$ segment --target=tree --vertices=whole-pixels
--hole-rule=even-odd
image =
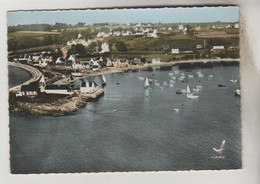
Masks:
[[[122,52],[127,51],[127,48],[124,42],[120,41],[119,41],[115,43],[115,46],[119,52]]]
[[[68,53],[70,54],[68,55],[72,54],[76,54],[83,55],[86,53],[86,49],[82,44],[78,44],[76,45],[72,45],[71,48]]]

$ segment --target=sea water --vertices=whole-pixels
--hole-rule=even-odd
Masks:
[[[10,113],[10,149],[11,173],[62,173],[85,172],[99,172],[152,171],[201,170],[237,169],[241,168],[241,130],[240,107],[240,97],[234,96],[234,91],[240,88],[239,66],[216,66],[212,68],[193,68],[189,71],[170,66],[171,67],[152,68],[118,73],[106,74],[107,83],[104,95],[96,100],[87,102],[86,106],[71,115],[57,117],[36,115],[30,115],[18,113]],[[188,84],[191,90],[198,85],[202,86],[201,90],[195,94],[200,98],[192,100],[187,98],[185,94],[176,94],[177,88],[186,89]],[[148,89],[144,89],[144,81],[139,79],[140,77],[152,79],[157,82],[157,86],[153,81]],[[216,153],[213,148],[220,148],[222,140],[226,141],[222,155]],[[169,72],[176,76],[176,81],[173,87],[163,84],[166,80],[168,84],[172,77]],[[185,74],[187,82],[182,82],[178,80],[181,72]],[[227,87],[219,88],[220,79]],[[238,83],[230,83],[229,79],[236,79]],[[100,75],[94,78],[97,82],[101,81]],[[198,70],[202,73],[203,77],[197,77]],[[194,78],[188,78],[188,75],[194,75]],[[209,74],[213,76],[208,78]]]

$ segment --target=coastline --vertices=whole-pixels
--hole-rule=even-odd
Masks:
[[[9,104],[9,110],[13,112],[25,112],[30,114],[45,115],[60,116],[64,115],[71,114],[77,110],[78,109],[82,107],[87,103],[88,97],[79,93],[75,93],[75,94],[61,98],[60,98],[55,101],[48,103],[43,103],[21,102],[16,102],[16,104]],[[183,61],[165,62],[153,64],[133,65],[129,67],[123,68],[106,68],[102,70],[86,74],[83,74],[83,77],[77,78],[76,79],[84,78],[94,76],[102,75],[112,73],[123,72],[128,70],[132,70],[143,69],[148,67],[163,66],[173,66],[177,64],[188,63],[195,63],[193,62],[200,63],[210,62],[233,61],[238,61],[241,59],[207,59],[203,60],[199,59],[201,60],[187,60]],[[64,83],[68,81],[68,78],[64,78],[55,82],[55,84],[59,84]],[[10,95],[9,98],[10,100]]]
[[[107,67],[107,68],[96,71],[89,73],[83,73],[83,76],[81,77],[77,77],[74,79],[81,79],[83,78],[95,76],[108,74],[113,73],[123,72],[129,70],[135,70],[144,69],[149,67],[164,66],[173,66],[178,64],[189,63],[199,63],[212,62],[231,61],[240,61],[240,57],[239,59],[223,58],[225,59],[199,59],[189,60],[173,61],[169,62],[153,63],[138,65],[132,65],[128,67],[121,68],[117,68],[111,67],[112,68]],[[67,78],[64,78],[54,82],[56,84],[61,84],[66,83],[69,79],[69,77],[65,77]]]

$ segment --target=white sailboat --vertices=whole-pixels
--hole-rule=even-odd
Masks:
[[[149,81],[147,77],[146,77],[144,85],[144,88],[148,88],[149,86]]]
[[[187,91],[186,97],[189,99],[197,99],[199,96],[194,95],[191,93],[189,85],[187,85],[187,89],[186,93]]]
[[[106,85],[106,79],[104,75],[102,75],[101,79],[102,77],[102,85]]]

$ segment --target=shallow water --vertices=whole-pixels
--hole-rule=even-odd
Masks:
[[[172,78],[171,73],[178,69],[177,67],[155,68],[106,75],[107,83],[104,96],[95,101],[88,102],[85,107],[70,115],[58,117],[30,115],[15,113],[10,113],[10,139],[11,169],[12,173],[51,173],[86,172],[141,171],[172,171],[179,170],[236,169],[241,168],[241,147],[240,98],[234,96],[234,90],[240,88],[239,71],[239,66],[217,66],[213,68],[193,69],[192,71],[180,70],[179,77],[182,73],[189,74],[193,74],[195,78],[189,78],[187,83],[183,83],[177,79],[174,87],[163,85],[164,80],[168,83]],[[191,89],[198,85],[204,86],[198,94],[200,99],[192,100],[187,99],[185,95],[176,94],[177,88],[186,89],[188,83]],[[226,140],[225,149],[222,154],[222,158],[211,158],[219,154],[213,151],[213,147],[219,148],[222,140]],[[149,90],[144,90],[144,80],[137,77],[146,77],[156,80],[161,86],[151,83]],[[205,76],[198,79],[197,70],[202,72]],[[225,88],[218,88],[219,81],[226,84]],[[229,79],[237,79],[238,83],[230,83]],[[96,81],[100,82],[100,77],[96,77]],[[173,109],[179,109],[178,113]],[[212,79],[207,77],[213,75]]]
[[[10,88],[23,83],[24,82],[25,82],[31,78],[31,74],[27,71],[23,69],[18,67],[8,65],[10,66],[8,66],[9,74],[8,72],[9,82],[9,88]]]

